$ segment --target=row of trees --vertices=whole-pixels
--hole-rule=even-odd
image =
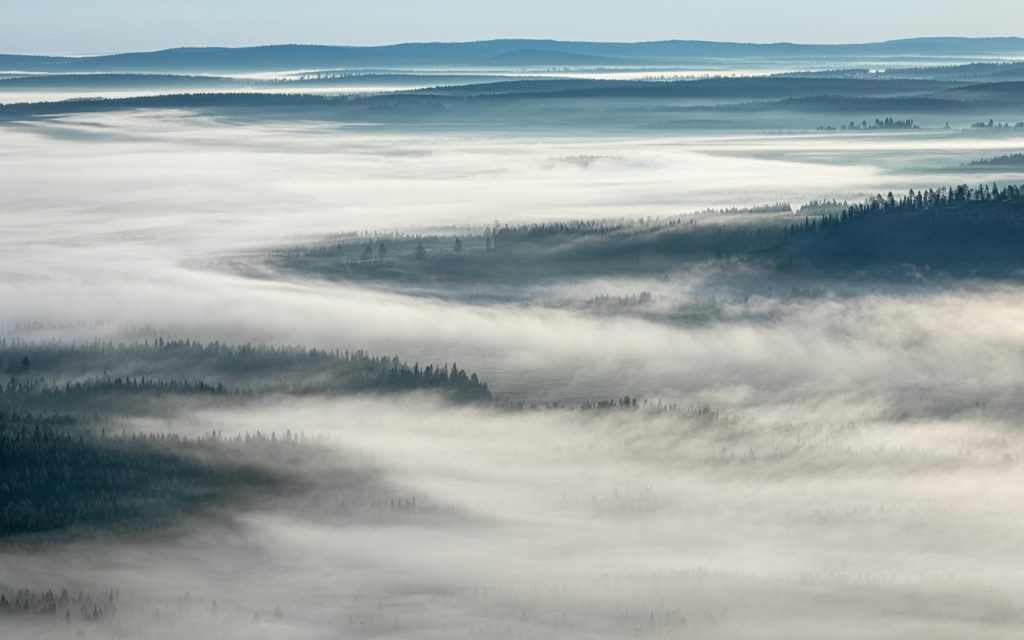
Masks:
[[[515,225],[496,225],[487,231],[497,259],[490,260],[471,252],[465,259],[431,261],[415,268],[385,270],[365,276],[397,279],[433,287],[454,287],[468,282],[508,287],[555,278],[605,274],[668,273],[687,264],[714,260],[759,262],[773,267],[802,268],[811,259],[829,267],[874,261],[887,267],[936,267],[946,274],[982,275],[1011,273],[1023,263],[1017,245],[1024,241],[1024,220],[1019,206],[1024,200],[1022,186],[958,185],[877,196],[853,206],[837,200],[812,202],[802,208],[803,222],[784,215],[769,215],[759,224],[702,218],[699,225],[693,216],[668,219],[585,220]],[[782,203],[744,212],[786,213],[792,208]],[[888,119],[877,121],[881,127],[911,126],[913,122]],[[617,301],[597,299],[588,303],[596,307],[609,306]],[[809,235],[823,229],[832,233],[826,236]],[[1017,156],[1008,156],[997,161],[1012,162]]]
[[[889,117],[882,119],[876,119],[872,122],[865,120],[859,123],[852,121],[839,127],[840,130],[845,131],[892,129],[919,129],[920,127],[911,119],[906,119],[902,120]],[[824,131],[835,131],[836,127],[819,127],[818,129]]]
[[[638,264],[650,266],[657,260],[670,261],[665,263],[666,268],[678,267],[681,260],[695,260],[722,259],[762,250],[782,240],[783,225],[774,221],[755,226],[743,223],[716,223],[697,225],[692,218],[654,221],[643,224],[610,224],[605,226],[585,224],[559,223],[503,228],[495,235],[496,244],[507,265],[518,259],[522,261],[524,268],[532,268],[546,263],[553,267],[558,266],[562,274],[567,266],[581,272],[600,273],[602,269],[620,271],[625,267]],[[785,205],[785,212],[791,212],[789,205]],[[587,242],[575,242],[585,237]]]
[[[119,378],[108,377],[72,381],[67,381],[62,384],[41,378],[25,380],[12,377],[4,387],[0,387],[0,397],[13,399],[28,396],[35,396],[42,400],[75,397],[89,397],[99,394],[122,394],[165,393],[191,395],[217,395],[229,393],[223,384],[210,385],[201,380],[195,381],[184,378],[180,380],[162,380],[148,379],[144,376]]]
[[[1024,122],[1008,123],[1010,122],[997,122],[992,119],[978,122],[972,124],[971,127],[975,129],[1024,129]]]
[[[52,379],[20,377],[11,377],[6,386],[0,387],[0,407],[14,409],[65,412],[93,415],[100,414],[142,415],[153,413],[159,399],[171,396],[184,396],[218,398],[241,393],[229,391],[223,384],[209,384],[201,380],[165,380],[142,377],[100,377],[61,382]]]
[[[631,310],[649,305],[654,302],[654,297],[652,293],[648,291],[639,292],[641,293],[625,296],[612,296],[604,294],[587,299],[581,305],[583,309],[600,312],[615,312],[627,310]]]
[[[1020,164],[1024,164],[1024,153],[1014,153],[1000,156],[993,158],[971,161],[968,165],[973,167],[978,166],[983,166],[1009,164],[1019,165]]]
[[[388,247],[382,239],[376,242],[368,241],[363,247],[359,255],[358,261],[352,260],[347,264],[355,265],[361,263],[387,263],[390,255]],[[302,257],[327,258],[336,261],[340,260],[344,262],[348,255],[342,242],[303,250],[297,253]],[[427,249],[422,240],[418,240],[412,255],[418,260],[424,260],[427,256]],[[459,237],[455,237],[451,245],[450,253],[459,254],[463,253],[463,240]],[[491,250],[493,246],[492,236],[488,235],[485,239],[485,246],[487,251]],[[281,255],[292,255],[288,251]]]
[[[104,394],[205,394],[281,392],[304,393],[391,392],[424,389],[440,390],[459,400],[477,400],[490,398],[489,388],[477,376],[449,365],[421,367],[404,363],[396,356],[374,356],[362,351],[323,350],[261,345],[237,345],[157,338],[151,341],[127,343],[99,342],[72,344],[58,342],[34,343],[12,340],[0,340],[0,370],[12,378],[0,394],[7,399],[31,395],[70,398]]]
[[[96,620],[116,614],[117,591],[113,589],[101,594],[88,594],[79,592],[74,596],[70,595],[66,587],[58,595],[51,590],[40,592],[29,589],[17,589],[9,598],[7,593],[0,592],[0,617],[22,616],[26,615],[59,616],[70,622],[72,618],[84,620]]]
[[[912,189],[905,195],[898,198],[891,192],[884,196],[879,194],[860,204],[849,206],[842,213],[825,215],[816,219],[806,218],[802,223],[790,226],[786,235],[794,235],[802,232],[827,230],[852,224],[869,216],[881,213],[900,213],[949,209],[972,203],[1024,204],[1024,186],[1009,186],[1001,188],[994,184],[990,187],[984,184],[974,187],[963,185],[916,191]],[[1021,217],[1024,224],[1024,211]]]
[[[786,269],[838,270],[882,277],[911,278],[915,281],[925,277],[1017,277],[1024,262],[1020,248],[1024,245],[1024,191],[1019,187],[961,186],[909,192],[899,198],[893,194],[879,195],[837,214],[831,214],[792,225],[786,231],[786,241],[768,254],[777,266]]]

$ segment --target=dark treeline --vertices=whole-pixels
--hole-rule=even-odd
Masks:
[[[0,387],[0,395],[7,397],[37,396],[43,400],[60,397],[87,396],[106,393],[117,394],[150,393],[199,394],[224,394],[229,393],[223,384],[210,385],[202,381],[178,380],[158,380],[148,379],[144,377],[93,378],[71,382],[53,383],[41,378],[27,381],[12,377],[5,387]]]
[[[216,89],[231,86],[250,86],[259,85],[260,81],[253,81],[228,77],[168,74],[106,73],[104,74],[51,74],[27,75],[4,78],[0,78],[0,92],[16,89],[23,90],[70,88],[90,89],[95,90],[109,88],[130,88],[139,89],[153,87],[167,90],[205,88]]]
[[[837,128],[833,126],[825,126],[817,128],[820,131],[832,131],[839,130],[846,131],[895,129],[899,130],[912,129],[920,129],[919,125],[915,123],[913,119],[895,119],[891,117],[887,117],[883,119],[876,118],[872,123],[864,120],[859,123],[854,121],[841,125]]]
[[[1011,273],[1023,263],[1020,248],[1024,242],[1024,189],[1020,186],[977,186],[960,185],[919,191],[910,190],[905,196],[878,195],[861,204],[851,206],[840,213],[811,218],[790,226],[786,232],[787,239],[776,255],[789,265],[804,262],[819,267],[889,267],[903,265],[938,269],[946,272],[982,275]]]
[[[118,592],[114,588],[102,593],[69,593],[68,588],[62,588],[58,594],[51,589],[44,592],[23,588],[0,593],[0,617],[35,616],[58,617],[66,621],[95,621],[114,616],[117,610]]]
[[[798,215],[803,215],[816,216],[826,214],[840,213],[846,210],[849,206],[848,201],[840,201],[836,199],[826,200],[819,200],[815,199],[801,206],[797,212]]]
[[[541,404],[518,401],[504,401],[499,404],[503,409],[513,411],[570,411],[594,413],[637,412],[647,416],[659,416],[672,417],[705,426],[713,426],[728,423],[731,419],[721,415],[719,411],[706,405],[685,405],[624,395],[619,398],[610,398],[588,401],[577,404],[570,404],[559,402],[550,402]]]
[[[269,259],[284,267],[295,267],[316,261],[354,269],[367,267],[394,266],[394,261],[412,257],[429,258],[452,256],[463,258],[477,250],[491,251],[510,244],[528,245],[554,240],[556,245],[564,241],[594,236],[644,235],[673,229],[691,231],[703,225],[718,231],[730,227],[730,216],[792,213],[793,209],[789,203],[772,203],[758,206],[708,209],[691,214],[665,218],[582,219],[514,225],[496,223],[487,229],[462,229],[444,234],[415,234],[395,232],[346,235],[314,246],[302,246],[276,250]]]
[[[531,243],[553,238],[578,237],[595,235],[604,236],[615,234],[641,235],[682,228],[689,231],[698,230],[697,219],[746,214],[785,214],[793,212],[789,203],[775,203],[743,208],[710,209],[691,215],[666,218],[643,218],[607,221],[601,220],[577,220],[513,225],[495,226],[491,231],[495,248],[510,243]],[[706,225],[718,231],[730,228],[724,225]]]
[[[277,509],[319,519],[351,519],[356,513],[384,519],[403,517],[413,510],[424,513],[451,510],[394,486],[364,459],[337,450],[336,442],[321,434],[308,435],[281,427],[278,431],[245,430],[226,435],[215,428],[195,437],[175,432],[140,432],[117,428],[100,417],[0,409],[0,546],[29,545],[99,535],[185,535],[197,521],[231,524],[239,513],[254,509]]]
[[[654,296],[648,291],[641,291],[640,293],[626,296],[613,296],[606,294],[592,297],[584,301],[580,305],[582,309],[599,312],[612,313],[624,310],[632,310],[637,308],[651,305],[654,301]]]
[[[1024,165],[1024,153],[1015,153],[991,158],[972,161],[967,165],[970,167],[989,167],[1001,165],[1010,165],[1017,166]]]
[[[277,495],[299,487],[298,481],[271,466],[275,452],[288,447],[287,456],[294,456],[301,442],[289,433],[280,439],[259,434],[226,439],[215,433],[197,439],[175,435],[108,434],[67,428],[75,419],[65,416],[40,415],[0,410],[0,537],[71,529],[134,532],[180,524],[184,518],[198,516],[213,508],[241,508],[254,499]]]
[[[265,500],[306,485],[295,464],[305,468],[317,462],[320,453],[288,432],[282,437],[257,433],[225,439],[217,432],[198,438],[166,434],[109,433],[110,416],[128,414],[159,415],[183,396],[208,398],[212,403],[267,392],[330,394],[435,390],[456,401],[489,400],[488,385],[456,365],[406,365],[396,357],[375,357],[360,351],[350,352],[256,345],[232,345],[160,338],[146,342],[66,344],[0,340],[0,370],[10,378],[0,389],[0,537],[70,531],[134,533],[154,529],[168,529],[190,517],[225,515],[256,500]],[[351,489],[367,486],[367,478],[340,470]],[[326,478],[337,475],[333,467],[329,467]],[[168,405],[155,402],[167,397]]]
[[[158,338],[150,341],[126,343],[94,342],[81,344],[24,342],[16,340],[0,340],[0,371],[11,379],[1,392],[5,399],[32,397],[66,401],[97,395],[267,393],[271,392],[337,394],[363,392],[392,392],[436,389],[457,400],[487,400],[491,395],[485,382],[455,365],[409,365],[394,357],[373,356],[362,351],[325,350],[261,345],[234,345]]]
[[[801,224],[789,226],[788,234],[809,230],[822,231],[852,223],[867,216],[884,212],[897,213],[937,210],[948,210],[970,204],[985,203],[999,203],[1020,204],[1024,203],[1024,186],[1008,186],[1001,189],[996,185],[981,185],[974,187],[965,184],[960,186],[922,190],[916,192],[912,189],[904,196],[898,198],[891,192],[884,196],[880,193],[860,204],[849,206],[841,214],[828,214],[814,220],[808,218]]]
[[[625,273],[634,263],[645,269],[667,269],[668,259],[677,267],[695,260],[741,259],[749,263],[793,269],[803,264],[814,268],[889,267],[908,265],[959,275],[1009,275],[1024,265],[1024,258],[1019,249],[1024,243],[1024,186],[963,185],[913,191],[902,197],[878,195],[861,204],[850,205],[836,201],[811,203],[801,223],[785,224],[785,218],[769,218],[762,222],[722,225],[687,224],[680,219],[644,222],[632,225],[603,225],[598,222],[540,224],[501,228],[494,232],[494,258],[519,254],[536,263],[538,257],[558,256],[547,264],[557,269],[562,262],[578,261],[593,273],[601,273],[603,268]]]
[[[165,434],[108,433],[113,415],[172,415],[181,397],[203,398],[221,405],[231,397],[244,398],[263,393],[299,393],[330,394],[435,390],[456,401],[482,401],[491,398],[487,385],[456,365],[405,365],[396,357],[374,357],[365,353],[250,345],[241,346],[159,338],[147,342],[66,344],[0,340],[0,369],[9,379],[0,389],[0,537],[67,531],[135,533],[157,529],[172,529],[187,518],[221,516],[264,500],[308,486],[299,470],[318,463],[321,453],[287,431],[282,438],[257,432],[226,439],[216,432],[199,438]],[[350,484],[331,487],[332,494],[369,486],[365,477],[329,466],[321,471],[329,478],[341,473]]]
[[[584,278],[602,275],[656,274],[660,276],[690,264],[737,258],[778,245],[784,238],[785,226],[793,212],[789,204],[782,203],[747,209],[737,209],[660,219],[646,218],[627,220],[581,220],[519,225],[497,225],[470,235],[434,236],[382,236],[370,241],[360,238],[356,247],[335,241],[317,247],[282,250],[269,255],[268,260],[278,269],[333,279],[378,283],[419,295],[475,297],[488,300],[517,298],[529,292],[529,286],[563,278]]]
[[[92,414],[146,414],[159,412],[158,400],[183,396],[220,398],[251,395],[244,391],[230,391],[220,383],[212,385],[199,380],[158,380],[142,377],[104,377],[62,382],[40,378],[26,379],[22,375],[21,379],[12,376],[6,386],[0,386],[0,407],[10,409],[76,412]]]
[[[742,255],[769,247],[783,238],[783,225],[774,223],[766,225],[738,224],[698,224],[693,219],[620,229],[594,232],[582,227],[564,228],[557,226],[541,226],[501,229],[495,235],[495,252],[499,258],[510,255],[530,260],[540,256],[556,262],[571,262],[581,260],[591,268],[594,262],[632,262],[648,260],[659,261],[669,258],[678,261],[719,259]],[[544,243],[557,245],[557,250],[546,255]]]
[[[801,71],[778,74],[785,77],[866,79],[883,81],[898,79],[933,80],[959,82],[994,82],[1024,79],[1024,64],[1017,62],[976,62],[966,64],[950,65],[876,69],[863,68],[851,69],[835,69],[819,71]]]
[[[363,243],[368,258],[356,260],[337,243],[315,248],[274,253],[270,258],[278,268],[330,278],[377,281],[415,293],[477,297],[490,301],[528,296],[532,285],[556,280],[612,275],[643,275],[665,279],[669,273],[703,263],[739,263],[817,278],[823,269],[860,269],[890,278],[909,265],[915,278],[928,271],[955,276],[1006,277],[1024,267],[1024,257],[1018,249],[1024,242],[1024,188],[962,185],[909,192],[906,196],[880,195],[855,206],[838,200],[810,202],[794,216],[789,205],[782,204],[705,216],[683,216],[665,219],[585,220],[494,226],[474,236],[393,236]],[[1008,156],[992,162],[1014,162],[1017,156]],[[615,301],[594,300],[597,309]],[[748,214],[743,220],[726,213]]]
[[[1024,121],[1014,122],[1016,123],[1002,122],[997,122],[990,118],[988,121],[982,121],[976,122],[971,125],[971,129],[1024,129]]]

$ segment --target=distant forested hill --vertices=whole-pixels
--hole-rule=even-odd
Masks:
[[[698,41],[670,41],[627,43],[588,42],[568,42],[549,40],[500,40],[454,43],[412,43],[367,47],[300,45],[293,44],[242,48],[180,48],[157,51],[85,57],[0,56],[0,70],[63,72],[226,72],[408,65],[421,67],[432,66],[584,65],[628,63],[646,65],[692,62],[697,59],[876,56],[990,56],[1019,54],[1024,51],[1024,40],[1017,38],[921,38],[865,44],[811,45],[787,43],[759,44]]]
[[[0,105],[0,122],[45,116],[144,109],[181,109],[213,115],[257,120],[304,119],[337,122],[425,126],[463,131],[619,131],[706,130],[767,131],[816,130],[823,126],[880,119],[913,120],[924,129],[944,128],[951,121],[960,130],[982,120],[1019,121],[1019,105],[1024,96],[1024,82],[995,82],[972,84],[931,80],[770,76],[766,77],[663,81],[561,79],[509,81],[365,95],[304,95],[296,82],[273,84],[278,90],[296,85],[295,93],[230,92],[233,84],[187,87],[187,81],[169,94],[107,99],[86,99]],[[204,88],[217,93],[201,93]]]

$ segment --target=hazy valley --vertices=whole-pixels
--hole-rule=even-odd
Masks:
[[[833,46],[508,41],[387,47],[278,47],[195,49],[88,57],[0,56],[0,310],[0,636],[14,638],[817,638],[1016,638],[1024,615],[1019,571],[1024,440],[1018,418],[1024,406],[1024,162],[1024,40],[927,39]]]

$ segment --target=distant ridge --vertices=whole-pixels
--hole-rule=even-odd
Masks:
[[[625,65],[636,64],[632,59],[549,50],[545,49],[517,49],[488,58],[487,62],[499,65],[533,66],[540,65],[576,65],[585,66],[608,65]]]
[[[1024,54],[1024,38],[945,38],[935,37],[857,44],[740,43],[678,40],[626,43],[515,39],[444,43],[411,43],[366,47],[287,44],[237,48],[182,48],[87,57],[67,57],[0,55],[0,71],[143,73],[196,73],[393,66],[451,67],[460,65],[482,67],[571,65],[651,65],[695,62],[704,59],[819,56],[832,57],[914,56],[993,57]]]

